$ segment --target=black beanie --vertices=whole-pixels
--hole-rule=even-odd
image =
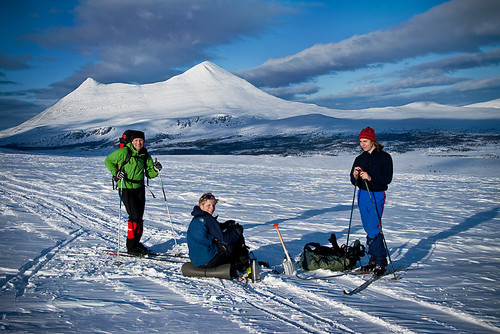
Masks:
[[[129,133],[130,139],[131,141],[136,138],[140,138],[144,140],[145,140],[145,136],[144,132],[140,131],[132,130],[128,130],[128,135]]]

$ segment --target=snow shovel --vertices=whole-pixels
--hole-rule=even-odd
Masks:
[[[285,259],[283,262],[284,273],[287,275],[295,275],[296,271],[295,265],[294,264],[290,258],[289,254],[284,243],[280,232],[278,228],[278,223],[272,225],[276,228],[276,229],[282,245],[285,253]]]

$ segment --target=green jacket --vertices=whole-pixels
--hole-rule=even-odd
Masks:
[[[144,185],[144,177],[153,178],[157,177],[158,173],[153,166],[153,160],[145,148],[142,148],[138,153],[133,146],[132,143],[128,143],[125,147],[119,149],[107,156],[104,163],[114,177],[122,166],[130,150],[132,153],[131,157],[128,163],[124,165],[124,170],[126,174],[126,177],[123,182],[123,189],[137,189]],[[118,181],[118,187],[121,188],[121,181]]]

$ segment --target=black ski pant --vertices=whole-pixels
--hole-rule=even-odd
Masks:
[[[122,189],[122,201],[125,207],[128,214],[127,250],[131,250],[138,246],[143,233],[143,217],[145,206],[146,199],[145,198],[145,187],[143,186],[136,189]]]
[[[235,271],[235,270],[242,271],[246,269],[249,265],[250,261],[249,257],[248,248],[245,243],[245,239],[242,235],[237,242],[233,245],[229,245],[228,249],[224,249],[218,245],[218,251],[212,260],[205,264],[199,267],[206,268],[213,268],[227,263],[231,263],[231,272],[232,277]]]

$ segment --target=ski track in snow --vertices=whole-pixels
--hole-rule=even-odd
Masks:
[[[390,187],[384,217],[386,235],[395,267],[417,265],[423,269],[401,273],[402,279],[394,282],[384,277],[358,295],[345,297],[341,290],[353,288],[363,282],[363,278],[346,276],[328,280],[304,280],[272,274],[267,268],[262,271],[262,282],[257,284],[213,279],[194,279],[182,277],[179,264],[127,258],[119,258],[123,265],[113,265],[117,258],[102,254],[101,248],[116,248],[119,202],[103,163],[104,157],[59,157],[43,155],[2,153],[1,194],[2,233],[6,236],[0,263],[0,329],[21,331],[100,332],[133,332],[138,330],[187,332],[233,332],[237,330],[252,333],[384,333],[499,332],[497,278],[498,272],[497,245],[498,201],[495,197],[500,182],[499,178],[486,179],[449,168],[445,173],[419,164],[411,174],[396,169],[395,180]],[[353,158],[331,157],[293,158],[267,157],[183,157],[162,156],[161,160],[165,168],[162,172],[179,251],[187,252],[185,235],[192,207],[202,192],[213,191],[221,200],[217,210],[222,220],[234,218],[244,225],[247,243],[259,258],[279,269],[284,254],[272,224],[278,223],[291,254],[298,255],[306,242],[317,241],[326,244],[330,233],[335,232],[342,243],[346,236],[353,191],[346,175]],[[150,185],[157,198],[148,195],[145,219],[144,243],[157,251],[171,251],[175,244],[158,180],[151,180]],[[364,234],[355,213],[350,238],[364,240]],[[126,212],[122,206],[121,239],[125,238]],[[475,264],[483,264],[476,272],[467,272]],[[20,249],[16,256],[7,255],[9,249]],[[405,160],[405,168],[414,166]]]

